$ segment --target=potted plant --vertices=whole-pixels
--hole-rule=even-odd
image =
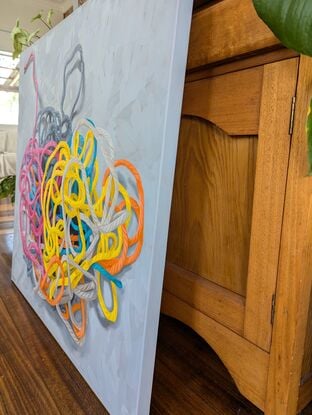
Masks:
[[[40,35],[40,29],[30,32],[20,27],[20,22],[18,18],[15,25],[12,30],[11,35],[13,43],[13,57],[14,59],[19,57],[25,47],[32,45],[36,40],[40,38],[39,33]],[[31,19],[31,22],[38,21],[42,23],[50,30],[52,27],[52,18],[54,11],[50,9],[45,18],[42,11],[41,11]]]
[[[12,203],[14,203],[15,199],[15,179],[16,179],[15,175],[11,175],[4,178],[0,179],[0,199],[6,198],[10,198]]]
[[[20,27],[20,22],[18,18],[15,25],[12,30],[11,35],[13,43],[13,59],[18,58],[22,52],[24,48],[30,46],[35,41],[40,38],[40,28],[31,33],[24,29]],[[15,187],[16,175],[11,175],[0,179],[0,199],[6,198],[10,198],[13,204],[15,200]],[[51,8],[45,17],[42,11],[32,18],[31,22],[38,21],[42,22],[48,29],[52,29],[52,17],[54,12]]]

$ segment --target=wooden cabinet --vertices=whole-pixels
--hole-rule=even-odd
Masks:
[[[241,392],[268,415],[293,415],[307,404],[312,398],[312,305],[310,309],[312,267],[312,178],[307,176],[305,121],[309,100],[312,95],[312,61],[283,48],[256,15],[251,0],[224,0],[220,2],[210,2],[194,14],[192,28],[174,187],[163,298],[162,311],[184,322],[200,334],[214,349],[229,370]]]

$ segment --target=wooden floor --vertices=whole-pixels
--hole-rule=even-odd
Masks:
[[[9,232],[0,236],[0,415],[56,414],[63,415],[80,414],[101,415],[107,413],[88,386],[10,280],[11,262],[13,235]],[[236,389],[229,375],[218,358],[204,341],[191,330],[175,320],[161,315],[151,410],[152,415],[229,415],[262,414],[258,410],[241,396]],[[303,415],[311,415],[312,411],[307,409]]]
[[[12,228],[14,217],[14,208],[9,199],[0,199],[0,235],[8,234],[12,233]]]

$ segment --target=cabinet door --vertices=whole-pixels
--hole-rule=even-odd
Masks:
[[[187,83],[185,89],[169,235],[165,282],[166,291],[266,351],[270,350],[274,301],[290,145],[291,140],[290,131],[291,109],[296,86],[298,57],[277,62],[206,78]]]

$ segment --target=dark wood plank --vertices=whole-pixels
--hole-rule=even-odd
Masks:
[[[66,356],[40,320],[10,280],[11,267],[12,235],[0,236],[0,333],[0,413],[4,415],[31,414],[45,413],[49,415],[70,414],[108,414],[106,411],[78,372]]]
[[[259,415],[263,413],[241,396],[224,366],[204,340],[189,328],[181,323],[166,316],[162,315],[160,321],[157,355],[152,398],[152,414],[183,414],[227,415],[242,414]]]
[[[80,414],[105,415],[106,411],[51,335],[10,280],[13,239],[12,235],[0,236],[0,410],[0,415],[35,415],[42,413],[49,415],[63,415]],[[263,413],[241,396],[224,366],[206,342],[190,329],[179,322],[161,315],[151,409],[151,415],[178,415],[182,414],[195,415],[259,415]],[[312,415],[312,407],[305,410],[301,415]]]

